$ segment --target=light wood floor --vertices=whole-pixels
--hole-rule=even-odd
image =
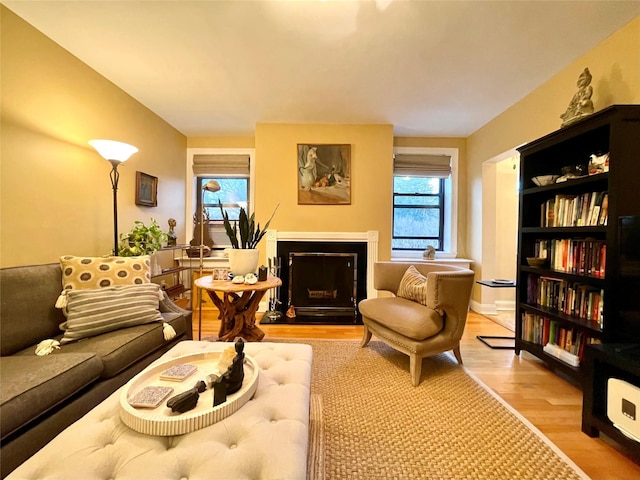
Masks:
[[[488,386],[541,431],[594,480],[640,480],[640,466],[629,459],[612,447],[607,440],[590,438],[581,431],[581,415],[582,395],[580,390],[547,369],[539,360],[524,351],[519,358],[512,350],[492,350],[477,340],[476,335],[513,335],[510,331],[483,316],[470,312],[461,347],[463,360],[467,369]],[[260,325],[266,336],[264,341],[275,338],[361,339],[363,326],[299,325]],[[212,312],[202,311],[202,337],[217,336],[219,325]],[[198,314],[194,311],[194,339],[198,338]],[[407,385],[411,385],[407,371]]]

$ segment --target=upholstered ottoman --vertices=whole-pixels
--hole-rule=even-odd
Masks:
[[[143,435],[129,428],[120,421],[119,389],[80,420],[73,424],[7,477],[11,479],[105,479],[132,480],[151,479],[155,480],[242,479],[283,479],[300,480],[306,478],[309,419],[310,386],[312,351],[310,345],[267,343],[246,343],[245,352],[257,361],[260,371],[257,389],[253,398],[235,413],[217,423],[184,435],[168,437]],[[209,350],[219,351],[230,345],[207,342],[186,341],[178,344],[152,365],[174,357]]]

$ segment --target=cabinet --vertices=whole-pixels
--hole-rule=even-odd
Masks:
[[[190,245],[175,245],[177,246],[164,247],[151,255],[151,281],[160,285],[166,292],[170,298],[183,308],[189,308],[190,286],[191,271],[190,262],[182,261],[187,257],[186,252]]]
[[[608,392],[607,384],[610,378],[620,379],[640,388],[640,344],[603,344],[588,347],[585,353],[585,368],[588,374],[584,387],[584,392],[582,418],[582,431],[592,437],[597,437],[600,431],[616,441],[623,451],[640,464],[640,443],[627,437],[613,425],[607,414]]]
[[[640,105],[614,105],[519,148],[520,156],[520,179],[516,303],[516,331],[515,354],[526,351],[543,360],[553,368],[584,384],[587,374],[583,358],[585,345],[611,341],[628,341],[617,327],[617,317],[623,300],[616,286],[619,281],[618,254],[619,217],[640,214]],[[584,169],[565,181],[537,187],[532,178],[543,175],[564,175],[563,167],[575,167],[582,164]],[[587,174],[590,155],[600,155],[609,153],[609,165],[600,173]],[[541,265],[529,265],[527,257],[547,257]]]

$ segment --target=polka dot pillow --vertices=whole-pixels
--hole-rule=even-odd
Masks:
[[[78,290],[93,289],[126,285],[134,285],[150,283],[150,257],[146,255],[137,257],[90,257],[64,256],[60,258],[62,273],[62,284],[63,290]]]

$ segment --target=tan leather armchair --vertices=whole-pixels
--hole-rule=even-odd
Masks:
[[[434,263],[376,262],[374,266],[374,289],[390,292],[395,296],[366,299],[358,303],[364,326],[364,332],[361,346],[365,348],[374,333],[381,341],[410,356],[410,373],[413,385],[417,386],[420,382],[422,363],[424,357],[451,350],[460,364],[463,362],[460,354],[460,342],[465,326],[473,286],[474,274],[470,269]],[[396,296],[400,283],[405,272],[410,265],[414,266],[419,272],[427,278],[427,305]]]

